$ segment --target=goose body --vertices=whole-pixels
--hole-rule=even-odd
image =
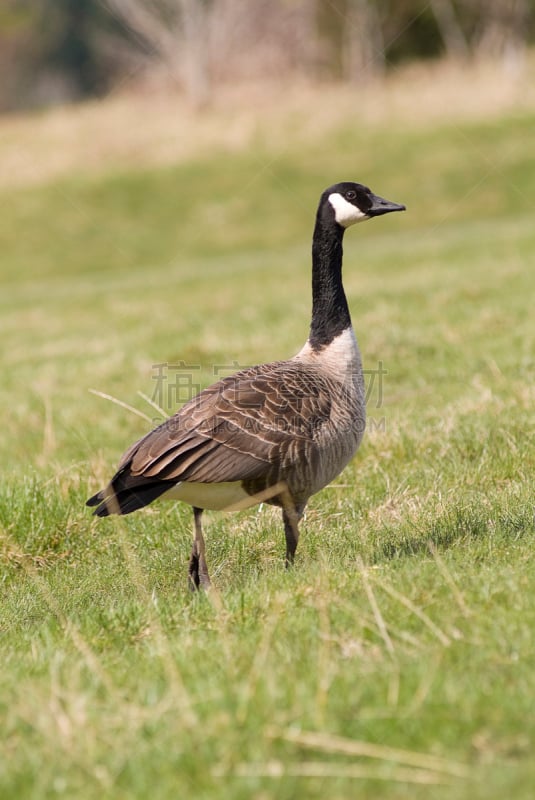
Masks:
[[[331,482],[351,460],[361,441],[365,427],[365,395],[361,358],[342,284],[342,242],[345,229],[354,223],[394,211],[404,210],[404,206],[384,200],[360,184],[346,182],[332,186],[322,194],[317,212],[312,251],[312,319],[309,337],[301,350],[292,359],[250,367],[216,382],[184,405],[178,412],[127,449],[110,484],[87,501],[98,516],[135,511],[159,497],[184,501],[194,508],[195,536],[190,564],[192,586],[209,586],[200,517],[204,509],[231,510],[234,505],[243,508],[265,500],[282,508],[287,547],[286,562],[292,562],[298,540],[298,523],[309,498]]]

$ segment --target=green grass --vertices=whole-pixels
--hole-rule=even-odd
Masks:
[[[492,122],[412,130],[368,129],[352,122],[321,144],[292,141],[280,152],[259,141],[255,150],[164,169],[91,177],[77,175],[36,188],[3,191],[1,223],[2,327],[0,546],[2,565],[0,641],[2,659],[0,793],[3,798],[296,798],[528,799],[533,788],[535,579],[532,566],[534,523],[534,354],[533,289],[535,162],[531,141],[535,118],[525,115]],[[282,568],[283,536],[277,511],[267,508],[235,515],[207,515],[208,556],[217,590],[212,599],[187,592],[186,574],[191,522],[188,507],[163,504],[122,520],[94,520],[83,501],[109,477],[122,450],[150,424],[87,390],[103,391],[156,417],[138,392],[155,395],[155,364],[185,362],[199,386],[213,381],[216,368],[289,356],[301,346],[308,327],[310,233],[319,192],[335,180],[355,178],[408,207],[408,212],[347,232],[345,282],[367,369],[387,372],[370,390],[368,437],[354,461],[332,486],[311,500],[304,523],[295,571]],[[165,392],[157,398],[169,412],[174,398]]]

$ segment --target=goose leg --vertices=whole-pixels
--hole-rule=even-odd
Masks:
[[[193,506],[194,522],[194,540],[189,565],[189,570],[190,588],[194,591],[200,588],[208,589],[211,584],[205,557],[205,544],[202,532],[202,526],[201,521],[203,510]]]
[[[295,505],[292,503],[285,502],[282,513],[283,518],[286,542],[286,553],[285,562],[287,569],[293,564],[295,553],[297,547],[299,536],[298,524],[303,514],[306,504]]]

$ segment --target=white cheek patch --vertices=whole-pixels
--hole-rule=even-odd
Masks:
[[[369,219],[369,216],[363,212],[357,207],[348,201],[339,193],[333,193],[329,195],[328,199],[335,212],[335,219],[338,224],[345,228],[353,224]]]

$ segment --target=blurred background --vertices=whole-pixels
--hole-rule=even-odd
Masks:
[[[336,81],[361,85],[380,79],[404,62],[452,58],[466,61],[491,60],[513,77],[525,68],[527,49],[535,37],[535,0],[302,0],[153,0],[3,0],[0,12],[0,111],[38,108],[100,96],[120,88],[167,83],[180,90],[197,108],[210,103],[222,87],[257,80],[298,78],[313,82]]]

